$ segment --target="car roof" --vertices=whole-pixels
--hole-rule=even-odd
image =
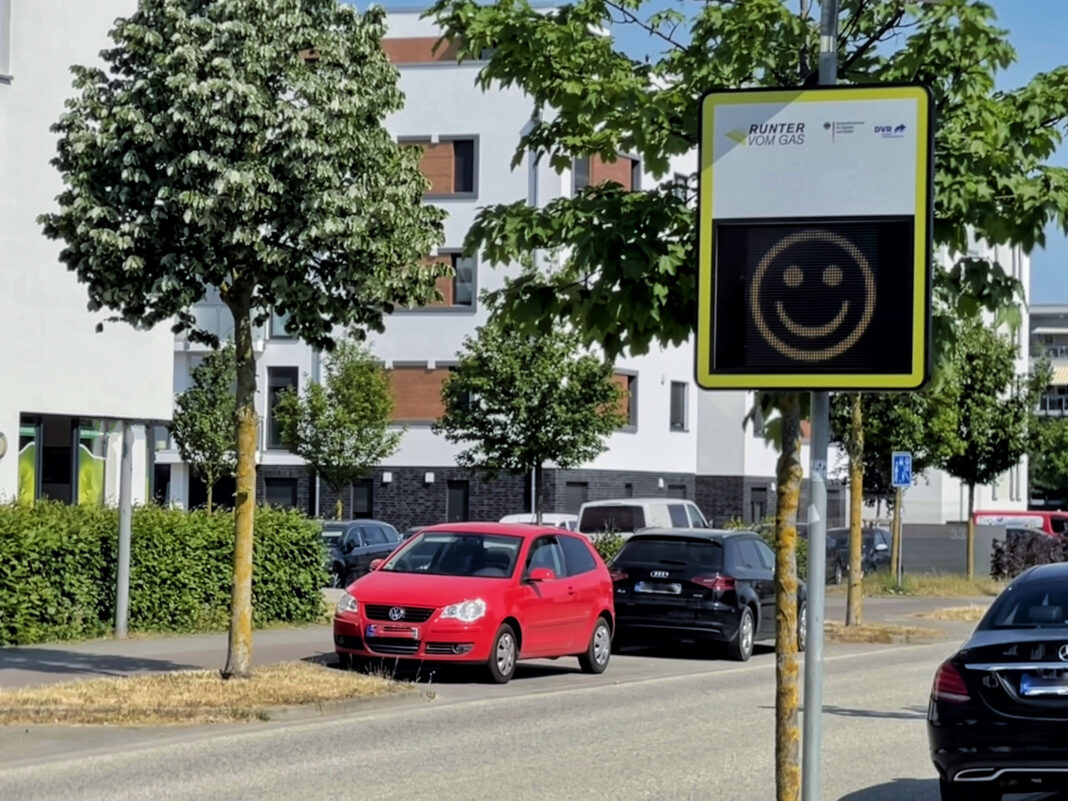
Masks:
[[[604,506],[625,505],[630,506],[651,503],[694,503],[690,499],[669,497],[636,497],[634,498],[627,498],[590,501],[584,503],[582,507],[593,507]]]
[[[324,527],[331,526],[331,527],[342,526],[347,527],[353,524],[385,525],[393,528],[393,524],[381,520],[365,518],[360,519],[346,520],[322,520]]]
[[[1025,582],[1034,579],[1068,579],[1068,563],[1055,563],[1039,565],[1032,568],[1021,575],[1020,579]]]
[[[667,537],[707,540],[721,540],[733,538],[744,535],[760,538],[756,532],[747,530],[738,530],[695,528],[648,528],[636,533],[627,539],[628,542],[643,539],[653,539]]]
[[[443,532],[463,534],[491,534],[530,537],[542,534],[558,535],[567,531],[555,526],[513,523],[485,522],[459,522],[437,524],[420,529],[421,533],[434,532]]]

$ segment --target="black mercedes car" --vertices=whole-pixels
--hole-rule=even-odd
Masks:
[[[928,711],[928,734],[932,759],[939,774],[942,801],[1000,801],[1002,794],[1068,790],[1068,602],[1068,563],[1034,566],[1016,578],[993,603],[970,638],[957,653],[941,665],[934,680]]]
[[[634,642],[651,643],[670,641],[726,643],[729,657],[742,661],[749,660],[756,640],[775,639],[774,553],[755,532],[702,529],[646,529],[628,539],[609,567],[614,583],[616,630],[613,643],[618,646]],[[798,614],[799,644],[803,650],[806,614],[804,585],[800,585]]]

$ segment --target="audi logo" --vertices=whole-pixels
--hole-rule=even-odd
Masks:
[[[399,621],[405,617],[405,610],[400,607],[392,607],[388,613],[389,618],[394,621]]]
[[[668,571],[658,570],[649,571],[652,578],[666,578],[670,575]]]

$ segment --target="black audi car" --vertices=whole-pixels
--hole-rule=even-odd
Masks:
[[[993,603],[969,640],[937,670],[928,709],[928,733],[932,759],[939,774],[942,801],[1000,801],[1002,794],[1068,790],[1068,563],[1032,567],[1014,580]]]
[[[750,659],[755,641],[775,638],[774,552],[755,532],[700,529],[647,529],[630,537],[609,566],[613,580],[616,618],[615,644],[676,642],[725,643],[729,657],[742,661]],[[798,613],[799,645],[803,650],[806,612],[804,586],[800,584]]]

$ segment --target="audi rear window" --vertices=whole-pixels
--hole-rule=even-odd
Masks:
[[[619,532],[634,532],[646,525],[643,509],[639,506],[597,506],[587,508],[582,514],[579,529],[582,533],[592,534],[606,531]]]
[[[716,541],[702,541],[679,539],[642,539],[629,539],[615,560],[616,564],[628,563],[684,565],[717,572],[723,570],[723,545]]]

